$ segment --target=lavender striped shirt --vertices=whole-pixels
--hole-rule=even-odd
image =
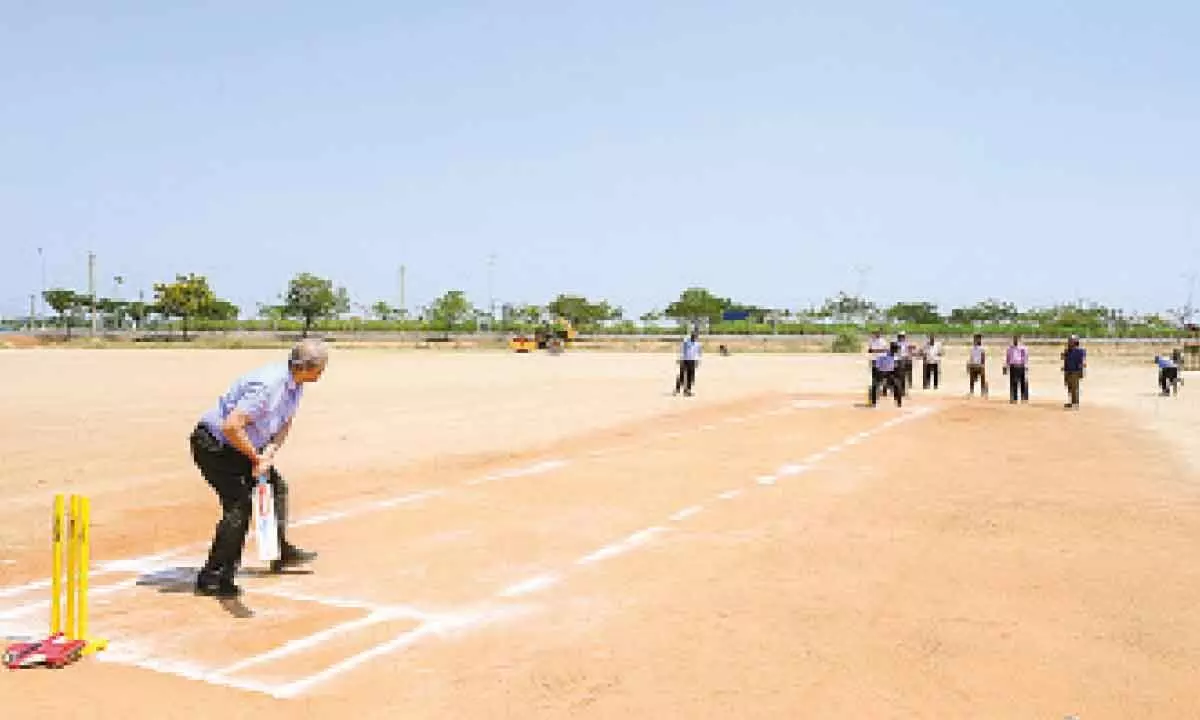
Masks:
[[[303,388],[295,382],[286,363],[278,363],[256,369],[237,379],[230,389],[203,415],[201,420],[217,438],[229,443],[221,428],[223,422],[235,408],[247,414],[249,421],[246,426],[247,435],[256,449],[261,450],[295,413],[302,395]]]
[[[1023,367],[1027,364],[1028,356],[1028,351],[1025,345],[1016,345],[1007,347],[1006,358],[1006,364],[1010,366],[1018,366]]]

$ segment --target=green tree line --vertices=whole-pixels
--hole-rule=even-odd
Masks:
[[[474,304],[463,290],[450,290],[413,313],[381,299],[369,305],[353,305],[346,287],[307,271],[294,276],[273,302],[259,304],[253,319],[241,319],[242,309],[217,295],[205,276],[192,273],[154,284],[152,301],[126,301],[87,295],[64,287],[45,291],[44,300],[56,312],[55,323],[69,334],[72,327],[86,326],[89,313],[98,313],[107,329],[166,328],[182,332],[243,329],[309,332],[338,330],[460,332],[478,331],[525,332],[566,320],[581,333],[682,333],[694,328],[714,334],[824,334],[856,329],[906,330],[910,334],[962,335],[977,332],[992,335],[1019,333],[1026,336],[1076,334],[1094,337],[1165,337],[1181,334],[1186,316],[1135,315],[1097,304],[1071,303],[1021,310],[1012,303],[991,297],[968,306],[943,309],[931,302],[916,300],[881,306],[869,299],[843,293],[825,300],[822,305],[798,310],[766,308],[723,297],[701,287],[685,288],[675,300],[635,318],[627,317],[623,308],[608,301],[561,293],[543,305],[504,304],[496,317]]]

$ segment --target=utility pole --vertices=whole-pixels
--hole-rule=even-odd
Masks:
[[[94,336],[97,331],[98,317],[96,310],[95,269],[95,262],[96,256],[94,252],[88,252],[88,290],[91,306],[91,335]]]
[[[28,328],[31,332],[34,330],[35,316],[35,295],[31,293],[30,298],[30,309],[29,324]]]
[[[39,305],[40,309],[39,316],[41,319],[41,325],[44,330],[45,322],[46,305],[44,297],[46,290],[46,263],[43,248],[38,246],[37,250],[40,262],[41,282],[41,293],[39,296],[41,299]]]
[[[406,289],[405,285],[406,281],[406,266],[401,263],[399,271],[399,311],[402,319],[407,319],[407,313],[405,304],[406,300],[405,293]]]
[[[493,289],[493,280],[494,268],[497,256],[493,253],[488,256],[487,262],[488,266],[488,274],[487,279],[489,303],[489,317],[491,322],[495,322],[495,299]]]

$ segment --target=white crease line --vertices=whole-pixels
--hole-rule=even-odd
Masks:
[[[756,481],[759,485],[765,485],[763,486],[774,485],[777,481],[777,477],[774,475],[762,475],[757,478]]]
[[[526,467],[494,473],[475,480],[469,481],[465,484],[472,485],[534,475],[543,474],[563,467],[569,463],[565,460],[557,459],[555,460],[545,461]]]
[[[798,475],[810,469],[808,464],[787,464],[780,467],[776,472],[777,475],[786,476],[791,476]]]
[[[733,499],[737,497],[743,493],[743,490],[739,489],[735,489],[720,493],[717,497],[724,500],[728,500]]]
[[[710,431],[716,429],[716,426],[711,424],[704,424],[706,425],[702,425],[699,429],[703,431]]]
[[[491,621],[495,621],[514,612],[510,610],[505,612],[476,613],[445,617],[426,622],[414,629],[401,633],[391,640],[360,653],[351,656],[314,674],[275,689],[277,697],[294,698],[314,686],[350,671],[372,660],[413,644],[427,636],[445,634]]]
[[[304,602],[345,609],[363,610],[372,613],[386,613],[399,618],[410,618],[420,620],[428,620],[431,616],[427,613],[407,606],[382,604],[350,598],[328,597],[290,591],[286,589],[267,587],[255,588],[255,593],[298,602]]]
[[[112,642],[109,649],[94,656],[99,662],[128,666],[181,677],[214,685],[264,694],[279,699],[288,698],[279,692],[279,686],[259,682],[220,677],[211,671],[187,662],[159,659],[123,652],[120,647],[125,642]]]
[[[337,624],[307,636],[287,642],[271,650],[234,663],[211,673],[207,678],[223,678],[251,667],[267,663],[319,645],[343,634],[399,618],[399,615],[384,610],[373,612],[363,617]]]
[[[558,582],[558,577],[551,574],[537,576],[514,584],[499,593],[500,597],[513,597],[533,593],[552,586]]]
[[[43,600],[17,606],[0,612],[0,620],[10,620],[19,618],[38,611],[49,609],[50,605],[50,600]],[[137,579],[131,579],[108,585],[93,586],[89,588],[89,597],[103,597],[133,587],[137,584]]]
[[[632,534],[623,540],[603,547],[577,560],[576,564],[583,565],[588,564],[624,553],[648,541],[655,535],[665,531],[664,527],[656,526]]]
[[[670,516],[670,520],[675,521],[679,521],[695,515],[702,511],[702,506],[695,505],[683,509]]]

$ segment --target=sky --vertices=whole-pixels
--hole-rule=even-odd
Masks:
[[[891,0],[834,3],[677,0],[600,2],[211,1],[206,3],[0,0],[0,316],[28,313],[29,296],[47,286],[87,290],[89,251],[96,254],[97,292],[132,297],[179,273],[205,273],[216,292],[254,315],[257,303],[274,303],[298,271],[329,277],[358,303],[399,302],[399,268],[405,265],[405,304],[413,309],[454,288],[476,303],[544,303],[561,292],[608,300],[634,315],[667,306],[686,287],[699,286],[736,301],[795,310],[839,292],[861,293],[880,303],[927,299],[947,310],[995,296],[1029,308],[1082,298],[1145,313],[1181,306],[1200,261],[1200,2],[927,2]]]

